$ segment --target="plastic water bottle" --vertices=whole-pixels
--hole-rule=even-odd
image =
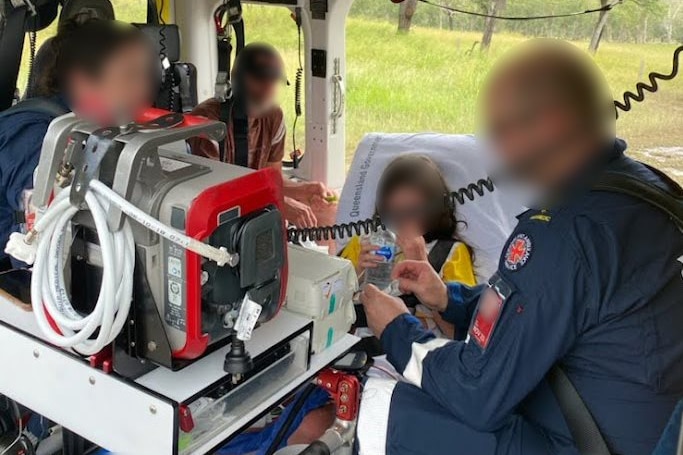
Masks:
[[[376,246],[375,255],[379,256],[382,260],[376,266],[365,270],[365,277],[364,284],[372,284],[381,290],[387,289],[392,283],[391,275],[393,270],[397,250],[396,241],[396,236],[391,231],[383,229],[379,229],[368,237],[368,241],[371,245]]]

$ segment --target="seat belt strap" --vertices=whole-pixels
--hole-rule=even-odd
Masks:
[[[224,138],[221,142],[219,153],[219,160],[226,163],[228,155],[229,140],[228,136],[230,131],[229,129],[232,116],[233,99],[232,97],[220,103],[219,120],[225,124],[228,129]]]
[[[428,257],[428,261],[434,270],[439,274],[448,259],[452,249],[456,241],[453,239],[443,239],[441,240],[437,240],[429,252]]]
[[[628,173],[619,171],[609,171],[602,174],[598,180],[593,186],[593,190],[614,192],[628,195],[645,202],[659,209],[669,216],[676,224],[679,228],[683,229],[683,189],[669,177],[658,169],[645,165],[667,185],[668,189],[664,189],[652,183],[648,182]]]
[[[556,398],[579,453],[583,455],[611,455],[608,447],[596,423],[578,392],[565,373],[559,366],[555,365],[547,375],[547,380]]]
[[[236,94],[232,112],[232,120],[234,144],[234,164],[244,167],[249,167],[249,145],[248,136],[249,124],[244,97],[239,94]]]
[[[15,96],[17,77],[20,66],[25,37],[25,23],[28,16],[28,7],[20,7],[11,11],[5,20],[4,28],[0,34],[0,61],[3,62],[0,68],[0,111],[4,110],[11,107]]]

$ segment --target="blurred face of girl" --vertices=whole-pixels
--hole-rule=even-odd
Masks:
[[[111,56],[102,66],[98,74],[90,75],[80,71],[75,71],[72,76],[70,85],[72,89],[70,95],[73,106],[75,112],[101,125],[121,125],[132,121],[142,110],[150,105],[153,76],[151,57],[149,50],[144,44],[135,42],[127,45],[114,52]]]
[[[417,188],[410,186],[403,186],[395,189],[389,194],[384,202],[384,212],[380,215],[386,219],[390,226],[397,234],[405,236],[420,236],[426,234],[429,221],[430,206],[436,201],[428,201],[424,194]]]

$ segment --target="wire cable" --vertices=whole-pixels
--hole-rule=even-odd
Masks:
[[[429,0],[417,0],[420,2],[435,7],[451,12],[459,13],[478,17],[512,21],[521,21],[538,20],[560,18],[573,17],[582,15],[609,11],[619,4],[623,3],[623,0],[616,0],[606,5],[599,8],[587,9],[582,11],[578,11],[570,13],[530,16],[517,16],[495,15],[468,10],[461,9],[456,7],[449,6],[436,3]]]
[[[237,264],[239,256],[228,252],[224,247],[216,248],[183,234],[145,213],[98,180],[92,180],[85,196],[85,203],[93,218],[99,241],[103,273],[99,295],[93,311],[84,317],[73,308],[69,299],[65,283],[63,262],[65,257],[65,244],[68,238],[72,218],[80,211],[80,207],[72,205],[69,199],[70,186],[61,191],[36,223],[33,229],[22,241],[29,245],[38,234],[38,242],[31,284],[31,294],[33,311],[40,329],[51,343],[64,348],[72,348],[83,355],[93,355],[115,340],[127,319],[132,299],[135,245],[129,220],[125,221],[122,229],[112,232],[108,226],[107,215],[110,205],[118,206],[130,219],[135,220],[147,229],[188,250],[214,261],[220,266]]]
[[[307,228],[289,228],[287,232],[288,241],[294,243],[298,243],[309,240],[316,241],[336,240],[337,239],[376,232],[380,228],[386,227],[379,216],[375,217],[347,223],[336,224],[328,226],[319,226]],[[468,201],[473,201],[478,197],[482,197],[488,192],[492,192],[496,189],[491,177],[480,179],[445,196],[447,204],[454,208],[457,204],[462,205]]]
[[[623,95],[623,102],[615,100],[616,115],[619,119],[619,110],[626,112],[631,110],[632,104],[642,102],[645,98],[645,92],[655,93],[659,89],[658,80],[663,81],[668,81],[673,79],[678,75],[680,62],[680,56],[683,51],[683,45],[680,45],[674,52],[673,56],[672,69],[669,74],[664,74],[656,72],[650,72],[648,76],[649,84],[645,82],[639,82],[636,86],[636,92],[627,91]]]
[[[304,73],[302,55],[302,42],[301,9],[297,7],[292,16],[294,19],[297,27],[298,41],[298,67],[295,74],[294,95],[294,109],[295,115],[292,128],[292,147],[291,160],[282,160],[283,167],[298,169],[301,158],[296,140],[296,131],[299,118],[302,116],[302,100],[303,78]]]

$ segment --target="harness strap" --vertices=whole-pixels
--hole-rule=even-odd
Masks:
[[[555,365],[547,375],[547,380],[556,398],[579,453],[583,455],[611,455],[608,447],[596,423],[578,392],[565,373],[559,366]]]
[[[650,166],[645,165],[654,173],[667,185],[668,189],[665,189],[652,183],[643,180],[631,174],[621,171],[609,171],[603,174],[599,180],[594,184],[593,189],[597,191],[606,191],[620,193],[628,195],[645,202],[659,209],[665,213],[676,223],[679,228],[683,228],[683,188],[660,170]]]
[[[635,173],[628,170],[609,170],[600,175],[592,187],[593,191],[603,191],[624,194],[644,202],[660,210],[669,216],[678,227],[683,230],[683,188],[660,170],[643,163],[666,187],[663,187],[644,179]],[[609,449],[594,419],[580,395],[565,373],[559,366],[555,365],[547,375],[547,379],[556,398],[579,453],[583,455],[610,455]]]
[[[454,239],[444,239],[442,240],[437,240],[428,255],[428,261],[435,271],[439,273],[448,259],[450,254],[453,247],[456,242]]]
[[[234,143],[234,164],[248,168],[249,151],[248,136],[249,123],[244,96],[234,92],[230,82],[231,72],[231,59],[233,49],[230,34],[230,28],[234,29],[236,41],[235,52],[237,56],[245,45],[245,31],[240,0],[229,0],[216,10],[214,17],[217,35],[218,69],[215,90],[215,98],[221,102],[220,111],[220,120],[228,126],[232,124]],[[219,155],[221,161],[225,161],[228,155],[228,138],[226,137],[223,142]],[[236,88],[240,90],[241,81],[237,80]],[[222,22],[227,16],[227,23]]]

